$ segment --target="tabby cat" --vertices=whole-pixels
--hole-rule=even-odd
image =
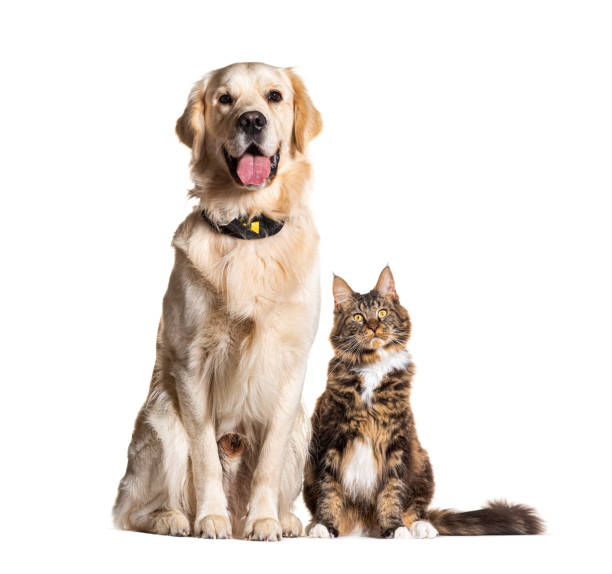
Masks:
[[[371,536],[431,538],[439,535],[535,534],[543,532],[542,522],[532,508],[493,501],[478,511],[428,510],[434,491],[434,479],[428,455],[419,442],[409,400],[414,367],[410,355],[405,347],[411,333],[411,323],[406,309],[400,305],[391,271],[387,266],[381,273],[375,288],[367,294],[355,293],[341,277],[334,277],[333,292],[335,301],[334,324],[330,338],[335,353],[329,365],[326,391],[318,399],[312,419],[313,432],[305,474],[304,499],[313,517],[308,530],[310,537],[332,537],[360,532]]]

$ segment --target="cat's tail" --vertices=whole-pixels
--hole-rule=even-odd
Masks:
[[[433,509],[427,511],[427,518],[437,530],[440,535],[513,535],[540,534],[544,532],[544,523],[533,508],[519,504],[510,504],[504,501],[490,501],[482,509],[465,512],[458,512],[451,510],[441,510]]]

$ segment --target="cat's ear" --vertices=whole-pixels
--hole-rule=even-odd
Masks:
[[[395,288],[395,284],[394,279],[389,266],[387,265],[382,271],[379,277],[376,285],[374,290],[385,297],[398,298]]]
[[[333,284],[333,293],[335,305],[336,308],[341,308],[348,302],[352,299],[354,293],[348,284],[345,280],[338,276],[334,275]]]

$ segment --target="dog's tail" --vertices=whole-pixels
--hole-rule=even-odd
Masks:
[[[513,535],[540,534],[544,532],[543,522],[534,509],[528,506],[517,504],[510,504],[504,501],[490,501],[482,509],[465,512],[457,512],[449,509],[441,510],[436,509],[427,511],[427,518],[438,531],[439,535]]]

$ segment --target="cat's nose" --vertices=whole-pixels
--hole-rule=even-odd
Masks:
[[[368,328],[372,330],[375,334],[377,329],[379,324],[378,320],[374,319],[369,319],[366,324]]]

